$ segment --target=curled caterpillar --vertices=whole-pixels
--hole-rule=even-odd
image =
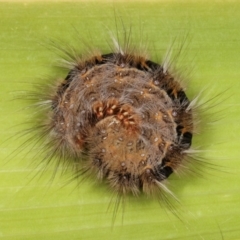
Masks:
[[[187,156],[187,150],[191,147],[192,137],[194,127],[193,122],[192,104],[187,97],[182,86],[169,71],[167,66],[156,63],[148,59],[143,55],[122,49],[117,45],[116,51],[108,54],[96,54],[84,60],[79,58],[74,62],[69,64],[70,70],[66,77],[41,104],[49,106],[45,113],[44,120],[40,127],[46,139],[44,145],[48,150],[47,157],[50,161],[55,154],[65,164],[73,164],[77,176],[84,174],[94,174],[99,181],[105,180],[119,196],[129,193],[136,195],[142,192],[151,195],[160,190],[169,191],[162,182],[180,167],[182,162]]]

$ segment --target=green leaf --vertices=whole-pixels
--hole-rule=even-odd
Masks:
[[[103,1],[95,2],[76,1],[70,2],[0,2],[0,67],[1,71],[0,118],[1,133],[0,176],[0,238],[6,239],[144,239],[238,239],[240,235],[239,223],[240,219],[240,168],[239,155],[240,143],[239,138],[240,130],[239,123],[240,117],[239,106],[240,70],[239,65],[240,39],[240,4],[236,1],[223,2],[196,1],[160,1],[142,2],[130,1],[111,3]],[[181,206],[175,205],[180,214],[180,219],[173,215],[166,207],[151,199],[130,197],[127,201],[124,209],[119,209],[114,226],[112,226],[114,206],[108,207],[112,197],[111,190],[103,184],[93,184],[91,179],[78,183],[74,180],[67,184],[73,172],[68,169],[65,174],[57,173],[52,181],[54,166],[50,166],[44,172],[44,163],[36,151],[32,151],[33,144],[29,141],[24,146],[17,134],[30,126],[26,122],[34,109],[23,109],[27,105],[20,99],[13,100],[19,92],[26,94],[35,84],[46,81],[54,82],[57,78],[65,78],[66,72],[53,67],[58,57],[49,47],[49,43],[52,39],[63,48],[73,45],[77,47],[81,53],[85,54],[88,45],[95,46],[104,52],[109,51],[110,31],[122,33],[121,20],[127,29],[133,28],[133,44],[140,39],[146,40],[151,58],[155,61],[161,61],[168,48],[176,40],[173,47],[177,56],[177,48],[185,44],[176,65],[186,78],[191,80],[188,85],[187,94],[192,98],[205,88],[203,95],[204,99],[213,97],[220,93],[219,97],[212,101],[214,106],[200,116],[207,127],[198,135],[194,136],[194,147],[202,146],[204,159],[211,164],[202,164],[200,171],[201,175],[186,173],[169,177],[169,186],[181,202]],[[193,169],[198,166],[193,164]],[[212,107],[210,102],[207,106]]]

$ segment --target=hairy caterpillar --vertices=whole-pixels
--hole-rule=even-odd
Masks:
[[[49,143],[54,142],[52,151],[59,155],[66,161],[72,158],[77,166],[83,164],[80,160],[85,154],[86,162],[86,171],[93,171],[100,180],[107,179],[114,190],[122,194],[129,192],[137,195],[140,191],[151,193],[154,187],[161,187],[161,182],[169,176],[172,172],[178,168],[186,154],[185,150],[190,149],[193,127],[191,105],[182,88],[169,72],[163,67],[140,56],[120,50],[110,54],[94,56],[90,60],[76,62],[66,78],[57,89],[55,94],[46,102],[51,104],[52,110],[49,116],[50,120],[43,126],[44,132],[49,132]]]
[[[38,110],[32,121],[35,125],[29,132],[41,145],[39,152],[45,162],[57,161],[56,166],[70,167],[74,169],[76,177],[84,178],[89,175],[96,176],[97,181],[106,181],[120,199],[129,193],[138,196],[141,192],[159,197],[168,202],[166,195],[174,196],[164,183],[171,173],[185,165],[188,155],[195,151],[190,149],[193,134],[195,126],[194,121],[194,111],[197,99],[190,101],[186,95],[184,89],[177,76],[172,73],[168,58],[160,64],[150,60],[141,50],[137,43],[131,42],[131,31],[124,28],[122,44],[118,36],[112,38],[113,43],[109,52],[100,53],[95,51],[87,56],[80,57],[80,53],[63,51],[69,58],[65,59],[64,64],[69,71],[66,77],[53,87],[45,86],[38,88],[34,93],[28,97],[37,99],[33,106]]]
[[[194,165],[191,175],[184,174],[193,161],[189,158],[185,159],[182,167],[163,182],[182,203],[176,206],[177,211],[184,204],[184,214],[180,218],[191,223],[190,230],[181,230],[184,225],[177,223],[173,230],[174,222],[166,216],[164,207],[159,207],[158,202],[151,198],[135,197],[125,198],[124,219],[124,226],[118,228],[119,212],[112,235],[106,228],[112,218],[111,209],[106,213],[107,206],[111,199],[112,192],[108,184],[95,183],[96,176],[79,183],[78,190],[70,191],[75,187],[76,179],[63,188],[58,188],[66,178],[73,177],[71,169],[66,170],[71,164],[61,166],[58,157],[52,158],[52,163],[41,176],[40,180],[29,181],[29,177],[38,176],[47,161],[46,150],[41,143],[41,132],[37,132],[37,116],[29,133],[27,143],[21,148],[18,140],[7,144],[8,148],[1,148],[1,157],[8,155],[16,148],[14,160],[1,168],[1,225],[2,233],[13,234],[13,225],[17,236],[31,234],[34,230],[43,237],[48,233],[49,238],[59,238],[61,230],[61,238],[77,238],[76,234],[85,238],[129,238],[133,236],[143,239],[175,238],[218,238],[220,234],[216,234],[216,222],[218,222],[224,238],[231,239],[240,235],[236,224],[239,214],[238,188],[239,174],[222,175],[220,171],[205,173],[210,164],[203,163],[200,170]],[[191,79],[185,92],[190,101],[204,88],[207,90],[198,98],[202,102],[207,93],[212,98],[218,91],[222,92],[232,85],[231,97],[216,107],[211,108],[211,104],[204,104],[210,114],[208,119],[204,116],[197,119],[206,124],[210,123],[216,128],[193,135],[192,151],[200,145],[204,151],[200,155],[209,163],[223,164],[239,173],[238,130],[237,124],[238,112],[238,63],[237,44],[235,40],[238,23],[234,9],[236,4],[202,3],[182,4],[157,2],[153,3],[132,4],[130,9],[133,20],[140,10],[140,20],[144,25],[143,35],[148,37],[148,41],[143,41],[143,46],[148,46],[149,60],[161,64],[165,61],[161,59],[171,41],[170,36],[179,36],[179,31],[186,32],[189,24],[193,38],[189,47],[180,52],[179,64],[176,68],[183,72],[182,80]],[[24,122],[27,129],[31,127],[26,111],[31,116],[40,109],[41,94],[46,95],[53,93],[52,88],[45,87],[43,92],[37,88],[34,97],[38,103],[34,107],[16,114],[12,117],[7,114],[14,108],[18,110],[23,107],[22,101],[6,101],[13,96],[8,92],[23,89],[26,96],[20,98],[30,98],[31,85],[48,83],[55,84],[57,77],[66,78],[68,70],[54,69],[50,64],[57,58],[50,51],[38,46],[37,42],[53,37],[57,39],[70,38],[60,46],[70,52],[66,45],[72,45],[72,40],[77,34],[71,32],[71,25],[75,26],[91,46],[97,45],[102,54],[113,52],[112,47],[101,41],[106,38],[110,43],[108,32],[101,26],[99,28],[99,21],[108,21],[110,17],[103,18],[112,10],[100,4],[96,7],[92,4],[84,8],[82,3],[74,4],[67,3],[60,6],[56,4],[26,4],[29,6],[16,6],[16,13],[25,13],[26,17],[19,18],[19,28],[13,28],[16,18],[9,18],[14,12],[10,6],[1,11],[11,24],[11,28],[4,22],[1,33],[4,41],[1,49],[2,63],[1,102],[2,140],[23,129],[22,125],[7,132],[8,126]],[[214,123],[212,113],[219,110],[223,106],[227,106],[224,112],[225,120]],[[21,224],[18,228],[17,222],[9,224],[10,217],[17,220],[21,217]],[[55,172],[54,165],[59,167],[53,182],[48,180]],[[139,45],[140,37],[133,39],[131,34],[133,50],[135,44]],[[186,69],[191,69],[194,64],[194,71],[185,77]],[[176,60],[172,54],[170,58],[175,66]],[[139,24],[132,24],[133,30],[138,28]],[[92,33],[93,37],[88,37],[86,29]],[[88,14],[93,11],[94,16],[89,18]],[[114,24],[106,23],[114,30]],[[59,176],[63,168],[65,172],[63,176]],[[173,55],[177,46],[173,44]],[[84,55],[86,51],[75,51]],[[199,113],[199,102],[195,106]],[[125,8],[129,9],[128,4],[124,2]],[[188,59],[182,59],[186,53]],[[178,76],[174,68],[173,75]],[[33,228],[28,228],[31,221]],[[118,31],[120,37],[125,35]],[[39,111],[39,119],[43,120]],[[84,44],[79,40],[79,46]],[[227,155],[226,161],[221,161]],[[161,204],[165,200],[160,198]],[[191,211],[191,216],[187,215]]]

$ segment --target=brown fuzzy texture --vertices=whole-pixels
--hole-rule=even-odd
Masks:
[[[176,170],[181,164],[186,155],[185,151],[190,148],[191,144],[193,128],[193,121],[192,110],[187,108],[190,103],[178,81],[160,65],[150,61],[138,55],[117,53],[112,53],[105,55],[97,55],[86,61],[80,61],[71,69],[67,77],[58,87],[51,98],[52,110],[49,114],[45,132],[49,131],[50,142],[55,142],[55,149],[62,157],[68,153],[69,158],[74,157],[77,174],[84,166],[85,172],[96,175],[97,179],[106,180],[113,189],[120,194],[131,193],[136,195],[141,192],[152,194],[170,174]]]

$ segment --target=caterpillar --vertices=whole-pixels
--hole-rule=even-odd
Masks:
[[[61,158],[68,153],[70,158],[74,158],[76,166],[84,164],[79,161],[84,153],[86,156],[86,171],[94,172],[99,180],[106,179],[114,190],[123,194],[130,192],[137,195],[141,191],[150,194],[155,187],[160,188],[164,179],[168,178],[171,173],[178,168],[186,154],[185,150],[190,149],[193,127],[191,105],[182,88],[169,72],[161,66],[143,57],[120,51],[103,55],[94,56],[89,60],[77,62],[68,75],[58,88],[55,94],[49,100],[53,111],[48,115],[49,120],[44,127],[44,131],[50,133],[50,141],[54,142],[52,152],[59,152]]]
[[[41,146],[36,155],[43,156],[43,161],[49,164],[55,161],[56,168],[73,168],[73,178],[82,179],[91,176],[99,183],[103,182],[108,185],[117,198],[115,209],[117,211],[120,200],[129,195],[138,196],[142,194],[156,198],[170,206],[173,212],[175,211],[169,198],[178,199],[165,184],[170,175],[177,172],[186,165],[189,160],[195,160],[192,156],[196,152],[191,146],[197,124],[195,119],[198,97],[190,100],[186,93],[180,77],[174,73],[169,56],[161,63],[151,60],[146,52],[136,43],[131,40],[132,28],[127,29],[123,23],[123,37],[119,37],[119,31],[116,36],[111,33],[112,43],[109,52],[92,51],[86,56],[74,50],[70,51],[60,46],[58,50],[66,56],[61,63],[68,72],[65,77],[48,85],[37,85],[37,90],[28,96],[30,100],[34,100],[33,106],[37,111],[32,120],[34,127],[26,131],[31,135],[30,139],[37,141]]]
[[[31,234],[32,230],[28,227],[29,219],[38,233],[53,235],[57,237],[65,231],[66,236],[76,237],[76,231],[84,238],[89,238],[92,231],[100,238],[122,238],[129,235],[129,225],[133,226],[130,232],[139,238],[179,237],[187,235],[201,237],[217,236],[214,221],[217,220],[224,237],[233,236],[237,215],[237,178],[232,174],[227,178],[218,171],[210,174],[205,174],[210,168],[212,163],[221,164],[221,159],[227,152],[233,154],[235,148],[235,163],[228,157],[226,167],[237,169],[237,146],[232,144],[237,138],[234,127],[236,120],[233,115],[237,110],[237,98],[222,103],[228,108],[224,112],[228,119],[214,131],[196,130],[204,124],[213,123],[214,112],[220,109],[203,101],[206,93],[212,98],[221,89],[226,89],[229,85],[233,86],[237,77],[235,73],[237,58],[230,38],[235,17],[230,16],[228,11],[223,11],[228,17],[222,18],[217,4],[213,4],[206,13],[206,7],[200,4],[178,6],[174,3],[169,7],[162,3],[131,5],[123,4],[130,11],[133,18],[140,12],[140,21],[144,21],[144,30],[135,38],[133,31],[138,29],[139,24],[126,24],[127,34],[117,28],[116,34],[109,33],[99,26],[99,21],[111,21],[108,15],[111,10],[101,3],[101,11],[92,4],[85,8],[82,3],[63,3],[62,9],[55,4],[25,6],[16,6],[17,13],[25,11],[27,18],[21,16],[19,28],[15,29],[2,26],[6,45],[1,49],[7,54],[2,54],[3,66],[2,87],[4,114],[1,119],[3,131],[2,142],[8,135],[25,135],[24,144],[20,145],[18,139],[6,148],[2,148],[2,155],[9,155],[15,144],[14,161],[9,162],[11,169],[3,167],[1,171],[3,196],[1,204],[3,210],[2,223],[7,225],[10,216],[16,219],[24,215],[26,224],[25,228],[19,225],[19,231],[15,234]],[[113,184],[112,179],[108,179],[103,163],[93,160],[94,150],[87,146],[96,146],[93,137],[93,132],[104,120],[116,117],[120,127],[129,131],[142,134],[138,129],[130,126],[153,126],[138,113],[148,112],[152,113],[150,106],[144,105],[144,101],[128,110],[127,121],[121,120],[120,106],[109,112],[107,106],[108,101],[99,101],[90,110],[92,114],[90,120],[96,121],[95,127],[91,126],[90,134],[85,137],[82,150],[77,155],[74,149],[69,149],[66,143],[61,144],[54,128],[53,115],[61,107],[55,99],[60,99],[60,89],[65,95],[80,75],[74,75],[74,69],[78,62],[84,65],[88,73],[93,69],[116,64],[122,58],[125,64],[122,71],[147,75],[156,72],[154,66],[162,70],[163,75],[168,73],[183,91],[187,99],[191,113],[192,133],[191,146],[183,151],[184,155],[176,166],[168,165],[173,171],[170,175],[162,174],[165,178],[158,180],[160,187],[149,181],[151,185],[144,190],[141,184],[137,185],[136,192],[132,193],[127,177]],[[63,56],[64,68],[56,69],[50,65],[56,59],[51,52],[36,45],[36,38],[43,41],[53,35],[58,39],[67,38],[67,41],[56,47],[68,57]],[[193,28],[193,41],[187,49],[179,50],[177,58],[173,55],[182,41],[178,38],[170,47],[174,52],[164,59],[167,46],[172,41],[166,36],[179,36],[179,30],[184,32],[189,22]],[[8,90],[23,89],[25,94],[19,98],[33,99],[33,104],[25,111],[12,117],[7,114],[12,107],[22,108],[22,101],[7,102]],[[115,220],[114,236],[105,230],[109,222],[108,214],[114,206],[124,206],[124,227],[119,229]],[[184,206],[184,212],[181,218],[185,224],[176,224],[164,214],[166,208],[158,205],[172,200],[178,213]],[[151,103],[156,93],[147,92],[143,85],[131,80],[127,87],[143,93],[137,99],[146,99]],[[5,127],[11,123],[16,124],[20,122],[25,124],[26,130],[16,134],[15,128],[7,132]],[[174,97],[162,87],[157,91],[174,105]],[[38,176],[41,169],[45,170],[40,180],[29,183],[29,176]],[[81,39],[76,43],[76,32],[71,32],[71,22],[77,30],[80,37],[86,39],[85,43]],[[171,128],[174,133],[178,124],[173,120],[165,126],[176,126]],[[66,179],[72,182],[63,189],[58,187]],[[123,58],[127,54],[140,64],[134,66],[128,58]],[[110,151],[108,146],[106,153],[102,152],[103,147],[96,149],[105,157]],[[208,119],[202,115],[202,105],[209,114]],[[6,10],[5,15],[14,27],[15,18],[9,18]],[[164,164],[162,169],[150,172],[150,177],[166,168]],[[191,69],[192,65],[196,66],[190,75],[186,75],[186,70]],[[113,22],[106,22],[110,29],[116,29]],[[227,222],[224,203],[228,203],[225,207],[231,220]],[[88,46],[96,46],[97,50],[88,52]],[[11,215],[6,210],[15,209],[17,214]],[[196,63],[189,62],[197,52]],[[78,189],[74,191],[68,190],[78,183]],[[145,146],[151,145],[154,151],[155,138],[152,138],[153,146],[147,142]],[[203,87],[207,88],[200,96],[196,97]],[[73,44],[77,47],[72,52],[69,46]],[[195,149],[204,144],[202,152]],[[210,151],[217,147],[217,152],[213,155]],[[192,174],[187,174],[193,162]],[[55,180],[49,184],[49,175]],[[154,118],[149,115],[150,122],[154,123]],[[194,159],[198,151],[201,158]],[[131,97],[126,103],[132,106]],[[88,37],[86,29],[94,36]],[[35,91],[31,92],[33,85],[37,85]],[[19,34],[20,38],[13,35],[13,31]],[[124,164],[117,169],[124,171]],[[235,87],[231,93],[237,96]],[[125,90],[123,96],[131,95]],[[126,146],[126,151],[131,151],[130,146]],[[140,35],[147,36],[147,42]],[[17,38],[18,44],[14,44],[13,40]],[[184,138],[179,134],[176,140]],[[111,208],[106,212],[108,202]],[[61,233],[55,233],[58,226]],[[91,10],[95,16],[89,17]],[[121,80],[118,75],[116,85]],[[218,145],[222,141],[230,143]],[[32,15],[34,22],[28,20]],[[141,56],[143,60],[139,61],[137,56]],[[171,88],[178,90],[176,84]],[[174,10],[178,14],[173,18]],[[102,81],[107,89],[107,82]],[[179,77],[178,70],[183,72]],[[7,71],[13,73],[6,76]],[[154,85],[154,90],[160,85]],[[184,230],[187,225],[188,233]],[[181,204],[176,203],[178,198]],[[179,99],[178,94],[175,101]]]

